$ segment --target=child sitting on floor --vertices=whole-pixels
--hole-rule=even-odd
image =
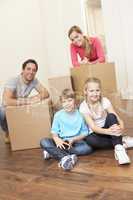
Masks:
[[[88,145],[92,146],[93,149],[114,148],[114,152],[115,158],[118,162],[120,164],[128,164],[130,163],[130,159],[125,149],[129,147],[133,147],[133,138],[129,137],[123,137],[122,135],[124,127],[124,126],[123,122],[115,111],[109,99],[105,97],[102,96],[101,89],[101,84],[100,80],[94,77],[91,77],[86,80],[84,88],[84,93],[85,99],[80,105],[79,111],[80,109],[80,111],[83,115],[87,123],[91,130],[91,134],[86,137],[86,141]]]
[[[77,161],[77,155],[86,155],[91,153],[92,152],[92,148],[88,145],[86,143],[83,139],[89,134],[88,129],[82,116],[79,112],[76,107],[76,103],[75,96],[74,92],[69,89],[64,89],[60,98],[62,105],[63,108],[55,114],[53,121],[52,128],[51,130],[53,138],[45,138],[41,140],[40,144],[44,151],[43,150],[44,155],[44,159],[49,159],[47,158],[52,157],[59,161],[59,167],[63,168],[65,170],[70,170],[73,168]]]

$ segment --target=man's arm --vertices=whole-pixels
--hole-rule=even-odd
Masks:
[[[37,90],[38,94],[32,97],[30,97],[30,99],[33,103],[38,102],[45,99],[49,97],[49,94],[46,88],[42,86],[44,85],[40,84],[42,83],[38,83],[35,89]]]
[[[24,98],[18,99],[14,97],[14,93],[11,89],[7,88],[5,88],[3,94],[3,105],[6,106],[13,106],[22,105],[26,105],[31,104],[26,100],[28,99]]]

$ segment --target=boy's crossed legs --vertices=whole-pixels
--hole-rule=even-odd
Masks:
[[[71,170],[73,168],[77,161],[77,155],[87,155],[93,152],[92,148],[88,145],[87,145],[85,141],[82,140],[75,143],[73,145],[70,149],[62,149],[56,146],[56,145],[53,139],[51,138],[45,138],[41,140],[40,144],[41,146],[44,150],[44,159],[49,159],[47,158],[52,157],[59,161],[59,166],[63,168],[65,170]]]

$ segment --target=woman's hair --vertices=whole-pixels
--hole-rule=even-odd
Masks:
[[[82,36],[84,37],[84,41],[83,48],[85,49],[85,53],[87,57],[90,53],[91,49],[91,44],[90,46],[89,41],[87,37],[86,36]],[[83,33],[80,27],[79,27],[75,25],[73,26],[69,29],[68,34],[69,40],[70,38],[71,33],[75,31],[76,32],[80,34],[84,34]]]
[[[91,77],[87,78],[84,84],[84,92],[85,100],[87,100],[87,96],[86,92],[88,87],[88,83],[95,83],[99,84],[100,90],[101,88],[101,83],[100,79],[99,79],[95,77]],[[100,98],[100,102],[101,100],[102,95]]]
[[[71,27],[68,32],[68,37],[70,38],[71,33],[75,31],[76,32],[82,34],[83,34],[82,30],[80,29],[81,28],[75,25]]]
[[[61,102],[63,98],[66,99],[71,98],[75,99],[76,97],[75,93],[70,89],[67,88],[63,90],[60,97]]]

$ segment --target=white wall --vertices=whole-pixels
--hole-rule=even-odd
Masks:
[[[102,6],[104,22],[105,33],[106,41],[108,56],[109,61],[115,61],[116,65],[116,70],[119,89],[123,91],[124,91],[125,94],[128,90],[133,91],[133,80],[132,76],[133,68],[133,58],[132,54],[133,38],[133,14],[132,10],[133,6],[133,1],[131,0],[122,0],[124,1],[119,0],[115,1],[115,0],[108,1],[104,0],[100,0],[102,1]]]
[[[42,24],[41,26],[40,12],[39,5],[37,0],[25,0],[21,1],[15,0],[9,1],[11,0],[6,0],[4,1],[0,1],[0,83],[2,84],[10,77],[14,76],[20,72],[22,63],[28,58],[32,58],[36,59],[39,65],[39,69],[38,74],[39,79],[47,85],[47,65],[46,61],[44,57],[45,53],[45,49],[43,45]]]
[[[69,73],[69,69],[71,65],[69,48],[69,44],[70,42],[67,36],[68,30],[71,26],[77,24],[82,27],[83,27],[83,17],[81,7],[81,0],[55,0],[57,1],[51,0],[41,0],[40,3],[41,18],[42,20],[43,28],[45,39],[45,46],[47,53],[47,60],[49,72],[49,77],[59,76],[64,75],[68,75]]]
[[[69,40],[67,36],[68,29],[73,25],[77,24],[83,28],[84,28],[83,21],[83,17],[81,9],[81,0],[55,0],[57,1],[49,0],[25,0],[21,1],[15,0],[7,0],[3,1],[0,1],[0,25],[1,29],[0,34],[0,53],[1,57],[0,62],[0,83],[2,86],[7,79],[20,73],[22,63],[28,58],[32,58],[36,59],[39,65],[39,70],[37,76],[43,83],[47,85],[47,81],[48,77],[58,76],[65,75],[69,74],[69,68],[71,65],[69,49]]]

